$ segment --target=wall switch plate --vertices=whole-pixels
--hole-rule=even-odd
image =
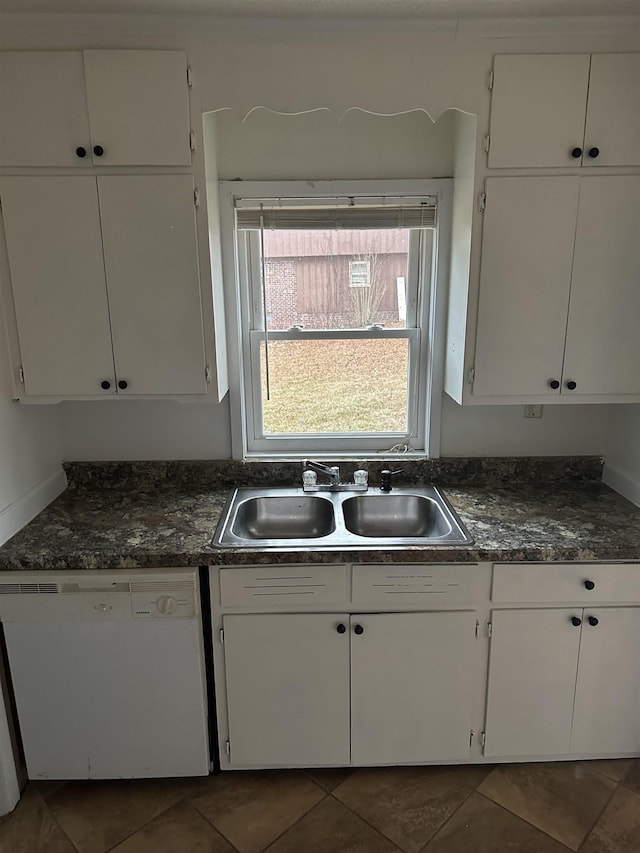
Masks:
[[[543,404],[537,405],[524,405],[524,418],[533,418],[538,419],[542,418],[543,414]]]

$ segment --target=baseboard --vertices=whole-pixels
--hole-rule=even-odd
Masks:
[[[622,473],[617,469],[605,464],[603,471],[602,481],[613,489],[638,506],[640,506],[640,480],[634,479]]]
[[[39,483],[22,496],[0,512],[0,546],[16,533],[61,493],[67,487],[67,480],[65,472],[61,469],[60,470]]]

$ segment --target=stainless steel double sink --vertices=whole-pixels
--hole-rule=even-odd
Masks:
[[[419,545],[471,544],[473,540],[444,496],[434,486],[416,487],[395,487],[391,493],[372,488],[366,492],[332,491],[310,494],[299,488],[239,488],[230,496],[211,543],[219,547],[263,549],[280,548],[316,549],[321,548],[368,548]]]

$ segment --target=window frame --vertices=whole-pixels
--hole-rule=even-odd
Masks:
[[[410,445],[409,455],[436,457],[439,453],[441,400],[443,385],[444,342],[446,331],[446,295],[448,279],[451,225],[452,179],[407,181],[320,181],[311,183],[294,181],[220,182],[223,265],[225,282],[227,329],[229,333],[230,403],[233,458],[301,458],[310,454],[334,458],[382,453],[389,456],[392,445]],[[402,337],[408,340],[410,362],[415,370],[408,380],[408,400],[414,400],[415,420],[413,433],[407,435],[394,433],[327,434],[264,437],[261,433],[261,385],[253,380],[259,367],[259,342],[265,331],[252,329],[252,318],[260,309],[256,305],[256,266],[259,262],[259,242],[253,237],[243,239],[235,224],[235,203],[240,198],[324,198],[343,195],[364,196],[437,196],[437,224],[435,228],[415,233],[410,238],[406,329],[296,330],[268,331],[268,340],[291,339]],[[420,287],[417,277],[417,267],[429,270]],[[411,280],[415,280],[412,298]]]

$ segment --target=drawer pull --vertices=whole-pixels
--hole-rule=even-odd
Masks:
[[[591,590],[595,589],[595,584],[596,583],[591,580],[584,580],[584,585],[586,589],[591,591]]]
[[[343,623],[339,623],[336,628],[337,632],[340,634],[344,634],[346,631],[346,627]]]
[[[578,617],[577,616],[573,616],[572,618],[571,616],[571,623],[574,627],[578,627],[582,624],[582,620]]]
[[[356,635],[361,635],[364,633],[364,629],[362,625],[358,624],[356,624],[354,628],[354,631]]]
[[[588,618],[588,622],[590,626],[594,627],[598,625],[599,621],[597,617],[593,616],[589,616]]]

